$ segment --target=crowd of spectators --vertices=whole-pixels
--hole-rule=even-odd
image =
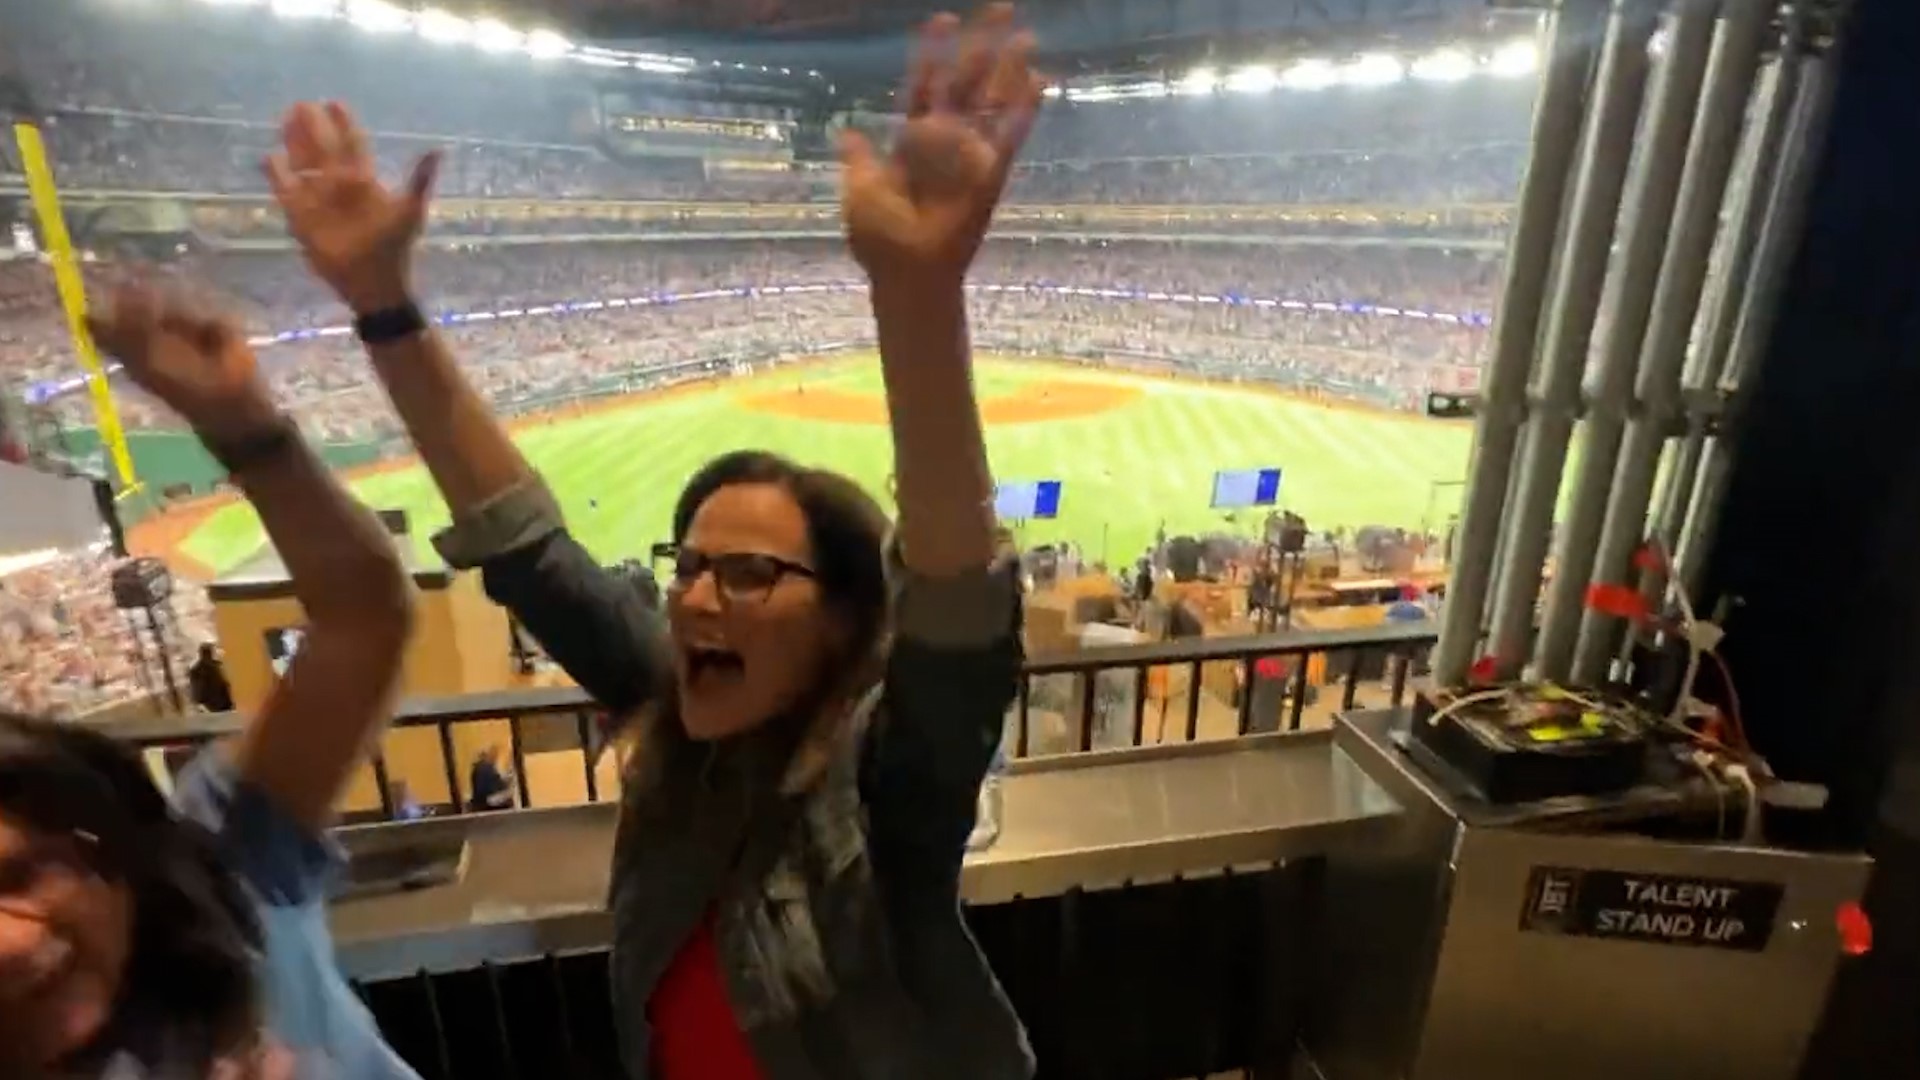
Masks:
[[[129,617],[114,607],[108,578],[115,560],[105,552],[79,552],[0,576],[0,709],[36,715],[75,716],[142,694],[164,694],[165,684],[143,613]],[[173,670],[182,687],[200,643],[211,640],[211,608],[203,590],[182,587],[171,601],[172,618],[159,619]]]
[[[628,94],[609,99],[581,65],[433,46],[405,35],[373,36],[332,20],[287,21],[264,9],[213,9],[183,0],[43,4],[6,0],[12,62],[38,105],[58,172],[71,187],[259,194],[264,190],[258,167],[285,106],[302,99],[343,99],[368,122],[382,166],[394,174],[432,145],[446,149],[445,194],[481,197],[806,201],[831,194],[818,175],[776,170],[715,175],[702,157],[719,162],[740,152],[740,140],[716,133],[703,154],[697,137],[679,133],[670,151],[607,132],[610,104],[682,115],[707,105]],[[1447,86],[1423,84],[1093,102],[1062,100],[1043,113],[1012,190],[1014,200],[1045,203],[1498,203],[1512,200],[1524,165],[1535,80],[1484,78]],[[783,111],[773,106],[728,104],[742,118]],[[459,89],[421,94],[422,85]],[[785,133],[772,144],[791,149]]]
[[[439,313],[509,312],[446,328],[468,374],[498,406],[514,411],[870,343],[871,322],[857,272],[835,241],[558,243],[582,233],[836,230],[830,164],[750,169],[751,140],[685,125],[655,139],[614,131],[613,113],[669,117],[720,109],[763,120],[777,151],[794,140],[791,118],[755,105],[650,97],[582,65],[362,33],[335,20],[282,20],[269,5],[212,6],[180,0],[0,0],[0,64],[32,97],[62,186],[73,189],[242,195],[192,201],[196,242],[156,271],[223,295],[257,335],[340,324],[346,317],[288,252],[227,250],[284,238],[258,170],[286,106],[303,99],[342,99],[369,124],[382,173],[396,177],[429,148],[443,151],[442,195],[543,201],[536,214],[443,201],[434,231],[556,241],[434,250],[419,267],[424,294]],[[1499,283],[1486,244],[1501,222],[1441,209],[1510,203],[1521,179],[1536,80],[1486,78],[1460,83],[1244,94],[1223,92],[1129,101],[1055,100],[1043,114],[1013,183],[1006,232],[1297,233],[1298,219],[1265,211],[1308,206],[1321,233],[1374,239],[1351,247],[1009,239],[991,244],[974,271],[975,338],[990,350],[1158,363],[1403,406],[1474,371]],[[137,643],[109,599],[106,559],[82,554],[0,578],[0,708],[72,714],[140,691],[144,685]],[[397,439],[397,426],[350,339],[333,336],[263,346],[266,374],[312,435],[331,441]],[[50,274],[37,258],[0,259],[0,395],[78,374]],[[1376,242],[1430,210],[1462,251]],[[181,594],[178,667],[205,633],[204,598]],[[171,418],[128,386],[116,389],[125,422],[134,429],[166,426]],[[1442,318],[1255,304],[1257,299],[1384,307]],[[127,269],[115,251],[85,267],[94,291]],[[764,221],[713,217],[727,204],[784,204]],[[86,396],[68,393],[49,406],[60,421],[88,422]],[[584,200],[672,200],[692,207],[607,209]],[[520,314],[525,308],[598,301],[588,312]],[[1086,206],[1132,213],[1081,221]],[[20,168],[0,139],[0,175]],[[1185,208],[1219,206],[1212,220],[1196,221]],[[1160,295],[1089,295],[1113,288]]]
[[[1489,310],[1497,283],[1491,259],[1434,250],[1304,247],[1281,252],[1165,244],[1000,243],[988,247],[975,276],[975,319],[981,339],[1023,351],[1081,355],[1102,350],[1235,365],[1252,377],[1305,373],[1320,381],[1411,401],[1436,381],[1434,373],[1474,365],[1483,333],[1471,318]],[[441,314],[508,313],[449,326],[450,340],[483,389],[505,401],[544,400],[602,392],[658,370],[863,344],[870,333],[855,270],[837,243],[545,245],[431,253],[419,268],[424,292]],[[298,408],[311,431],[330,440],[384,438],[397,430],[350,340],[336,336],[267,346],[262,361],[280,396]],[[290,254],[199,256],[174,265],[168,272],[230,298],[256,335],[339,324],[345,317]],[[0,377],[30,386],[75,372],[53,288],[38,261],[0,264]],[[119,395],[125,423],[137,429],[167,423],[165,414],[125,387]],[[1377,305],[1441,318],[1262,306],[1258,300]],[[57,402],[70,421],[84,422],[88,403],[75,393]],[[1090,296],[1060,290],[1129,289],[1163,298]],[[526,309],[597,301],[597,310],[526,314]],[[112,277],[119,269],[102,263],[88,268],[96,277]]]

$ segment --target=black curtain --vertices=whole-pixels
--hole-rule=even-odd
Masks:
[[[1791,265],[1772,334],[1762,355],[1708,579],[1708,595],[1737,598],[1724,648],[1737,678],[1752,739],[1782,775],[1828,784],[1833,794],[1826,836],[1836,844],[1866,844],[1878,863],[1867,901],[1878,935],[1873,954],[1845,965],[1805,1076],[1908,1076],[1920,1055],[1920,853],[1920,557],[1920,260],[1920,4],[1910,0],[1857,0],[1833,63],[1836,81],[1826,138],[1817,155],[1804,237]]]

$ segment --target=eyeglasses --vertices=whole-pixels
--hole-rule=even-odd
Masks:
[[[68,837],[41,839],[0,859],[0,911],[17,913],[33,911],[74,885],[99,874],[97,843],[89,834],[75,833]]]
[[[772,555],[753,552],[731,552],[711,554],[681,546],[674,551],[674,564],[671,588],[682,593],[709,571],[713,573],[716,585],[721,595],[730,600],[759,602],[766,599],[782,578],[789,574],[814,579],[817,573],[808,566]]]

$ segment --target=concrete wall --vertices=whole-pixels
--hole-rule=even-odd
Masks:
[[[103,528],[88,479],[58,477],[16,465],[0,463],[0,554],[55,548],[79,548],[102,539]]]

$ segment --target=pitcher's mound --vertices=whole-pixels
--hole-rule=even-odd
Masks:
[[[1016,394],[987,398],[979,404],[986,424],[1011,424],[1084,418],[1129,405],[1143,393],[1139,388],[1078,381],[1046,381],[1027,384]],[[884,398],[877,394],[855,393],[828,388],[798,388],[741,397],[740,404],[747,408],[779,416],[840,423],[883,424],[888,420]]]

